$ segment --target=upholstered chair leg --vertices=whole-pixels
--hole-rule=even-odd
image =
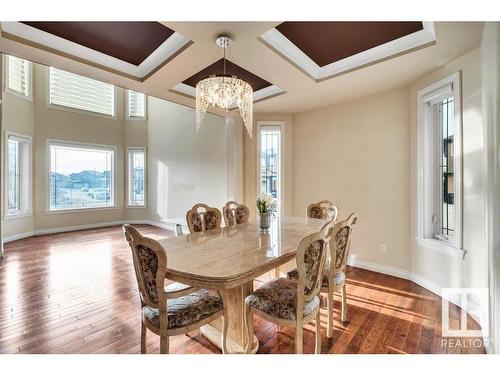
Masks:
[[[147,329],[145,324],[141,319],[141,354],[146,354],[146,337]]]
[[[346,285],[345,283],[342,287],[342,303],[341,318],[342,322],[345,322],[346,320],[347,310],[346,291]]]
[[[246,354],[250,353],[253,342],[253,338],[254,334],[253,329],[253,314],[250,307],[251,306],[245,305],[245,319],[247,330],[247,337],[246,348],[245,352]]]
[[[315,336],[316,334],[315,340],[316,338],[315,347],[315,354],[321,354],[321,325],[320,310],[318,307],[318,312],[317,310],[315,321],[316,329]]]
[[[303,328],[301,322],[299,325],[299,322],[296,326],[295,344],[296,354],[302,354],[303,352]]]
[[[227,310],[224,306],[223,325],[223,329],[221,341],[222,353],[225,354],[227,353],[227,340],[228,324],[229,322]]]
[[[332,287],[330,287],[328,292],[327,299],[327,337],[332,339],[333,335],[333,320],[334,300],[334,292]]]
[[[162,336],[164,335],[160,336],[160,354],[168,354],[169,352],[169,337],[167,336]]]

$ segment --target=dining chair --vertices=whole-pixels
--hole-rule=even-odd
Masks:
[[[123,229],[132,251],[132,255],[141,304],[141,354],[146,354],[146,335],[147,329],[160,336],[160,354],[167,354],[169,350],[169,337],[187,333],[200,327],[220,317],[223,319],[223,333],[221,339],[222,353],[226,353],[226,343],[228,323],[227,314],[222,297],[206,289],[200,289],[188,294],[180,295],[176,292],[169,292],[165,285],[165,277],[167,266],[167,254],[160,243],[150,238],[142,236],[135,228],[126,224]]]
[[[328,220],[328,221],[332,220],[336,220],[339,210],[338,206],[334,205],[331,201],[326,200],[322,200],[322,201],[308,205],[306,209],[306,216],[309,218]]]
[[[357,213],[352,213],[346,220],[336,223],[333,228],[332,238],[329,243],[330,253],[328,258],[325,264],[320,291],[327,294],[327,306],[328,312],[327,335],[328,339],[333,337],[333,314],[334,292],[340,290],[342,298],[341,317],[342,322],[346,322],[347,311],[346,288],[346,269],[347,261],[350,249],[352,230],[357,221]],[[298,279],[298,271],[295,269],[287,273],[287,277],[294,280]]]
[[[169,294],[171,298],[175,298],[183,296],[194,292],[201,288],[191,286],[176,282],[169,282],[165,288]],[[138,242],[142,236],[132,225],[125,224],[123,228],[125,237],[131,248],[132,248],[134,240]],[[133,258],[133,263],[136,274],[138,273],[138,266],[134,256]],[[124,229],[127,228],[127,230]]]
[[[296,258],[299,278],[295,280],[284,278],[276,278],[266,283],[251,294],[245,298],[245,317],[247,329],[247,339],[246,352],[249,353],[252,342],[249,338],[253,338],[253,314],[281,326],[294,326],[296,331],[295,340],[295,349],[298,354],[303,352],[303,326],[315,319],[316,332],[315,353],[319,354],[321,350],[321,338],[320,303],[319,294],[323,270],[329,242],[332,232],[334,223],[331,221],[324,225],[319,232],[310,235],[301,240],[297,247]]]
[[[186,216],[186,220],[190,232],[201,232],[207,230],[215,229],[221,227],[222,218],[222,214],[217,208],[213,207],[209,207],[208,205],[200,203],[195,205],[187,212]]]
[[[222,210],[223,215],[226,226],[231,226],[239,224],[248,223],[249,219],[249,210],[247,206],[238,203],[234,201],[228,201]]]

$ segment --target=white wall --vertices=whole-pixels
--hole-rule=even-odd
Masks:
[[[308,112],[293,115],[293,214],[303,216],[307,204],[327,199],[340,206],[339,218],[343,219],[353,212],[357,212],[359,217],[354,233],[351,252],[357,259],[405,270],[410,270],[409,233],[409,102],[407,89],[401,89]],[[380,244],[387,244],[387,254],[380,254]]]
[[[148,123],[149,169],[149,199],[151,219],[157,221],[175,218],[184,218],[187,210],[197,203],[204,203],[221,209],[227,199],[226,181],[227,147],[226,123],[223,117],[210,114],[206,115],[198,135],[195,129],[195,113],[194,109],[151,97],[148,101],[149,112]]]
[[[500,223],[500,196],[498,187],[500,186],[500,162],[498,158],[498,152],[500,141],[500,22],[486,22],[484,28],[481,51],[483,98],[483,117],[485,140],[485,170],[488,178],[485,184],[485,190],[486,198],[485,202],[486,244],[490,293],[490,336],[492,340],[492,351],[500,354],[500,234],[498,230]]]

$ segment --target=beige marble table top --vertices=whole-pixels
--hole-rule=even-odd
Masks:
[[[266,233],[261,232],[257,222],[252,222],[235,226],[163,239],[158,239],[167,252],[167,278],[192,285],[219,288],[232,288],[242,284],[289,261],[294,258],[298,243],[306,236],[318,231],[326,221],[317,219],[309,219],[301,217],[282,217],[273,219],[270,230]]]

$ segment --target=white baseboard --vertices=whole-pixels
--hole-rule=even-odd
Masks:
[[[364,260],[352,255],[348,259],[347,263],[351,266],[368,270],[401,278],[411,280],[411,272],[406,270],[384,265],[382,265]]]
[[[166,230],[175,231],[175,224],[166,222],[155,221],[149,220],[122,220],[118,221],[106,222],[100,223],[96,223],[73,226],[42,229],[41,229],[20,233],[11,236],[3,237],[3,243],[6,243],[38,235],[43,235],[67,232],[89,229],[99,228],[127,224],[143,224],[155,226]]]

